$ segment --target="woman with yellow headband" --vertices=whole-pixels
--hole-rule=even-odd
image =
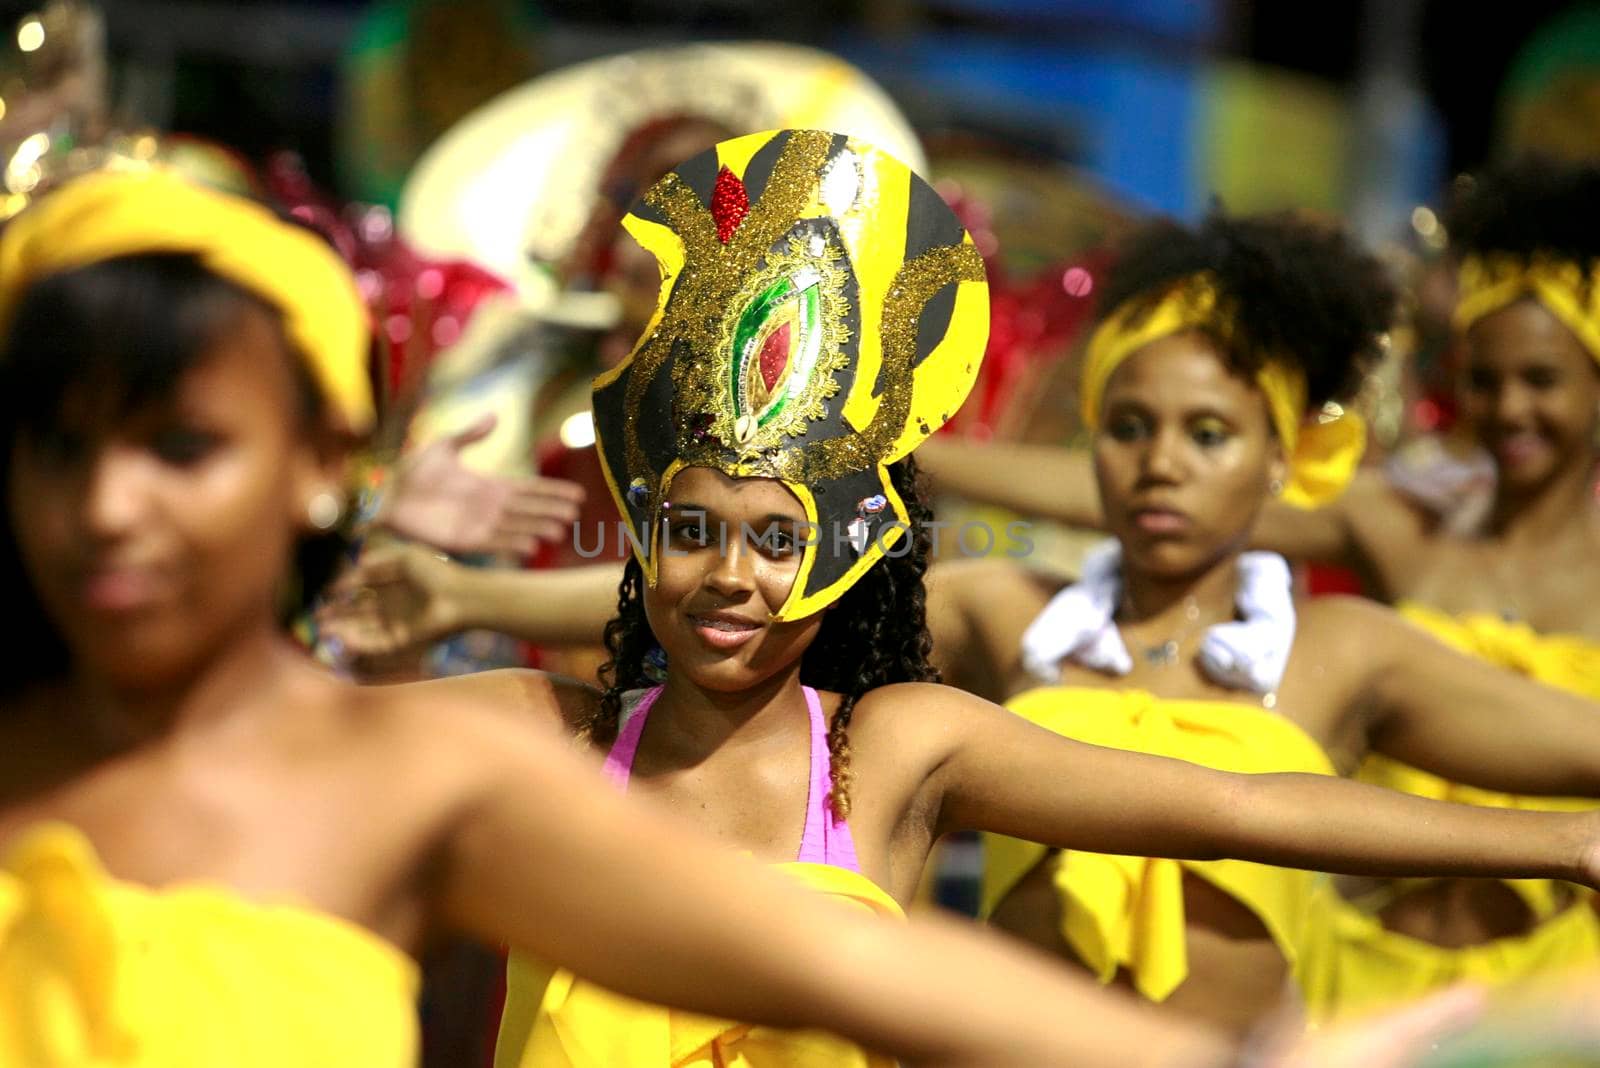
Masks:
[[[1363,470],[1341,497],[1319,501],[1269,500],[1251,540],[1260,548],[1355,569],[1371,592],[1460,651],[1591,699],[1600,699],[1600,540],[1593,509],[1594,451],[1600,420],[1600,229],[1593,206],[1600,198],[1600,169],[1524,161],[1465,184],[1446,220],[1461,272],[1456,322],[1466,349],[1460,397],[1465,429],[1494,461],[1497,477],[1493,503],[1480,527],[1466,531],[1416,500],[1379,470]],[[1396,884],[1365,896],[1362,911],[1339,911],[1337,952],[1320,957],[1307,991],[1321,1012],[1337,1013],[1400,998],[1465,977],[1494,984],[1594,960],[1600,951],[1600,922],[1568,886],[1544,881],[1450,883]],[[928,458],[942,486],[1024,511],[1091,526],[1104,522],[1088,459],[1059,449],[980,447],[937,450]],[[1377,757],[1361,769],[1362,778],[1427,796],[1503,806],[1573,807],[1574,802],[1536,801],[1457,785]],[[994,479],[993,470],[1029,470],[1029,481]]]
[[[436,934],[455,929],[558,961],[620,992],[777,1025],[826,1026],[910,1060],[953,1064],[1062,1063],[1091,1047],[1057,1013],[1105,1019],[1150,1036],[1149,1064],[1196,1063],[1224,1047],[1197,1029],[1150,1018],[1022,955],[938,924],[910,929],[844,913],[617,795],[552,737],[465,696],[450,703],[407,689],[357,689],[323,672],[289,643],[278,623],[297,555],[327,558],[340,520],[342,464],[372,419],[365,316],[351,276],[320,240],[253,204],[154,172],[87,176],[43,198],[0,232],[0,434],[6,522],[0,576],[13,621],[0,718],[0,1065],[36,1068],[412,1066],[417,1052],[414,955]],[[1567,829],[1506,860],[1511,867],[1577,866],[1556,841]],[[529,682],[528,702],[549,701],[551,684]],[[314,594],[314,576],[302,570],[300,596]]]
[[[1445,218],[1460,278],[1455,323],[1463,344],[1463,371],[1458,397],[1465,432],[1493,461],[1496,489],[1486,514],[1472,530],[1445,520],[1376,473],[1362,478],[1346,498],[1313,512],[1266,511],[1255,541],[1299,557],[1357,567],[1374,593],[1446,642],[1472,655],[1570,692],[1600,700],[1600,528],[1594,512],[1595,444],[1600,434],[1600,236],[1593,205],[1600,196],[1600,168],[1525,160],[1464,183]],[[1569,885],[1541,881],[1504,883],[1454,881],[1384,886],[1365,903],[1365,913],[1342,912],[1315,996],[1336,1010],[1361,1009],[1463,977],[1499,984],[1578,963],[1600,964],[1600,917]],[[1363,766],[1362,778],[1424,796],[1506,807],[1579,807],[1581,802],[1554,802],[1472,789],[1381,758]]]
[[[1089,555],[1081,581],[1063,589],[1006,560],[962,561],[935,569],[929,580],[929,617],[939,661],[962,683],[1055,733],[1096,744],[1181,758],[1229,771],[1345,775],[1369,750],[1393,754],[1490,785],[1535,751],[1545,752],[1518,772],[1539,792],[1573,792],[1572,760],[1591,761],[1598,745],[1581,737],[1594,707],[1576,698],[1552,700],[1541,688],[1448,650],[1386,609],[1344,598],[1296,604],[1282,557],[1245,551],[1255,517],[1276,496],[1312,501],[1337,492],[1359,453],[1361,430],[1317,417],[1375,354],[1395,299],[1378,265],[1339,234],[1290,218],[1216,217],[1193,230],[1160,222],[1136,237],[1101,290],[1107,313],[1090,341],[1080,390],[1110,542]],[[1291,973],[1305,985],[1324,931],[1319,919],[1335,902],[1326,881],[1305,873],[1224,861],[1171,862],[1048,848],[1017,835],[987,841],[984,905],[997,924],[1144,995],[1214,1024],[1241,1032],[1281,998]],[[1516,722],[1504,710],[1535,710]],[[1592,780],[1575,792],[1600,793]]]

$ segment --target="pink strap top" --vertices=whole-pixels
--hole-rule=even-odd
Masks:
[[[810,771],[807,808],[798,861],[830,865],[861,873],[848,823],[835,818],[827,800],[830,784],[831,762],[827,744],[827,730],[818,694],[810,687],[803,687],[810,719]],[[664,688],[658,686],[644,692],[632,709],[624,712],[624,721],[604,763],[604,773],[619,789],[626,791],[640,740],[651,709]]]

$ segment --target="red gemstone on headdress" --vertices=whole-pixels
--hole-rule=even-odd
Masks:
[[[769,394],[774,388],[787,364],[789,354],[792,322],[785,322],[770,333],[763,344],[760,354],[760,371],[762,379]]]
[[[716,176],[711,203],[711,212],[716,225],[718,238],[724,244],[730,241],[732,236],[749,212],[749,200],[744,184],[740,178],[724,166]]]

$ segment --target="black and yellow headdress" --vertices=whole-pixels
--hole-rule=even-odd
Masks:
[[[975,381],[988,333],[988,297],[982,261],[970,237],[936,192],[901,163],[860,141],[821,131],[787,130],[735,138],[681,165],[658,182],[624,220],[624,226],[659,262],[663,277],[657,311],[627,361],[595,380],[593,399],[598,448],[618,509],[631,528],[647,581],[655,582],[658,521],[674,475],[685,467],[704,466],[732,476],[780,478],[800,501],[812,526],[794,585],[774,619],[802,618],[832,603],[909,532],[909,518],[886,467],[905,456],[955,414]]]

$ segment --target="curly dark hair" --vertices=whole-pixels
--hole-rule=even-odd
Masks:
[[[848,728],[856,701],[877,687],[900,682],[939,682],[939,673],[928,661],[933,644],[926,622],[926,596],[923,582],[931,550],[931,511],[923,496],[914,460],[909,457],[889,466],[892,484],[907,506],[910,548],[899,556],[885,556],[844,593],[825,616],[816,638],[801,656],[800,681],[816,689],[842,693],[843,699],[831,722],[828,735],[831,769],[830,806],[840,820],[849,817],[851,779]],[[610,658],[599,673],[606,688],[585,733],[601,744],[614,740],[620,722],[623,693],[651,685],[645,673],[645,658],[657,645],[644,611],[644,575],[636,559],[629,558],[620,587],[617,614],[606,626],[604,639]]]
[[[1266,353],[1285,354],[1297,361],[1307,376],[1310,411],[1353,394],[1364,372],[1381,354],[1381,335],[1392,325],[1399,296],[1384,266],[1340,230],[1290,213],[1234,217],[1215,210],[1196,229],[1161,219],[1137,230],[1123,247],[1100,293],[1099,313],[1106,316],[1127,304],[1153,306],[1179,281],[1199,272],[1211,272],[1233,323],[1227,337],[1218,332],[1212,337],[1237,372],[1253,376]]]
[[[1600,257],[1600,165],[1564,163],[1537,156],[1527,156],[1458,182],[1444,219],[1452,251],[1462,255],[1499,253],[1528,259],[1541,255],[1576,260],[1589,270]]]

